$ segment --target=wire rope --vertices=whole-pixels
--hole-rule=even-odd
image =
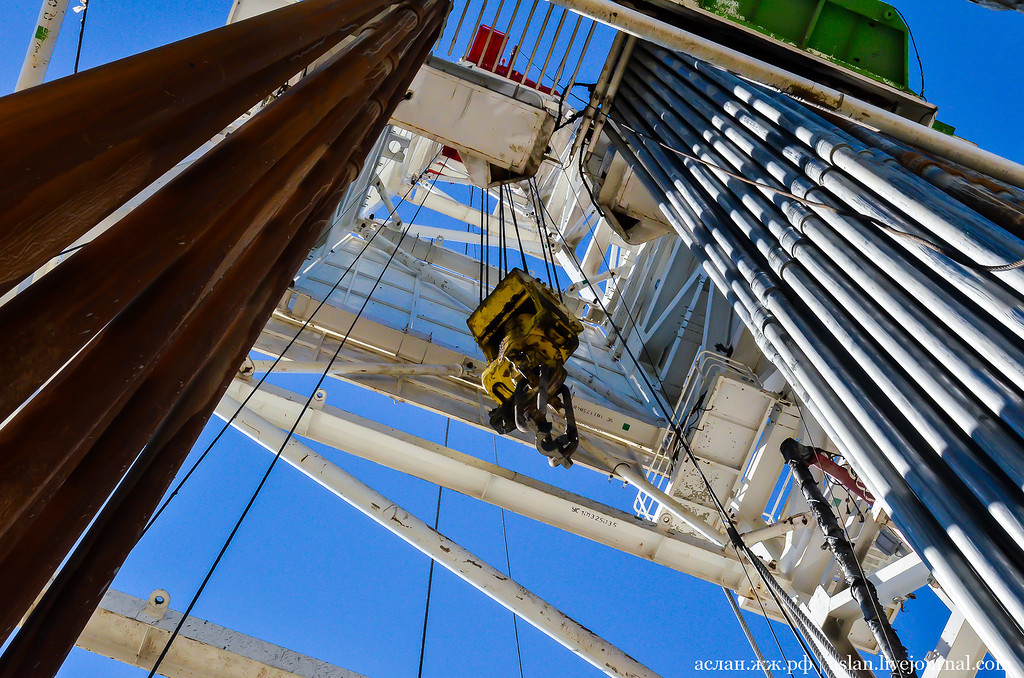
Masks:
[[[330,298],[370,246],[375,238],[386,227],[383,225],[374,231],[339,278],[290,339],[284,348],[256,384],[252,391],[245,397],[228,420],[223,425],[216,435],[159,507],[141,533],[140,538],[146,534],[174,498],[188,481],[199,466],[207,457],[211,450],[282,360],[289,350],[313,321],[317,314],[327,303]],[[396,213],[398,208],[409,196],[419,180],[412,181],[408,190],[395,205],[383,222],[386,223]],[[423,177],[440,155],[439,151],[419,176]]]
[[[77,45],[73,73],[77,74],[79,71],[80,60],[83,44],[89,5],[89,0],[81,0],[82,15],[80,23],[80,28]]]
[[[505,509],[499,506],[506,562],[506,570],[509,578],[512,579],[505,513]],[[524,678],[524,674],[518,626],[518,621],[517,616],[513,611],[512,616],[514,633],[520,678]],[[496,442],[498,436],[492,433],[492,443],[495,465],[499,465]]]
[[[382,268],[374,284],[369,290],[351,324],[309,395],[282,443],[240,515],[199,587],[172,632],[147,677],[153,678],[172,645],[212,577],[244,521],[281,457],[285,448],[293,436],[303,416],[310,406],[316,394],[329,374],[330,370],[363,313],[400,248],[422,206],[422,201],[403,231],[401,236]],[[443,171],[448,159],[434,177],[431,188]]]
[[[742,542],[731,518],[725,510],[718,497],[692,452],[683,439],[681,429],[672,412],[662,398],[668,399],[663,383],[657,374],[652,376],[659,382],[660,390],[656,390],[630,347],[626,339],[605,306],[593,283],[588,280],[577,258],[560,232],[555,229],[581,275],[590,288],[617,335],[623,338],[623,347],[650,391],[668,424],[672,429],[706,488],[724,524],[729,525],[728,532],[737,552],[737,558],[746,575],[746,569],[739,551],[741,547],[749,560],[757,558]],[[762,569],[757,567],[758,563],[751,562],[781,611],[791,631],[810,661],[817,674],[821,677],[822,673],[803,638],[801,638],[794,623],[782,603],[775,594]],[[535,192],[537,189],[535,180],[531,179]],[[588,221],[588,227],[593,238],[593,230]],[[630,318],[629,310],[623,305]],[[641,341],[642,348],[647,349]],[[546,206],[541,205],[546,211]]]
[[[505,190],[509,203],[509,210],[511,214],[514,229],[518,245],[524,272],[528,273],[529,269],[527,263],[524,246],[522,241],[511,190],[506,184]]]
[[[430,558],[429,563],[427,588],[421,639],[418,670],[417,674],[418,678],[422,678],[423,672],[428,621],[435,561],[434,558]],[[435,517],[433,527],[435,532],[438,530],[443,488],[439,483],[437,496]],[[444,436],[444,447],[448,446],[451,419],[449,417],[446,421]]]

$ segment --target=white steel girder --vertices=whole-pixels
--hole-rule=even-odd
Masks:
[[[437,365],[462,364],[481,361],[467,331],[459,328],[462,338],[456,342],[475,349],[472,355],[438,345],[434,335],[459,323],[464,327],[465,309],[451,306],[446,317],[433,302],[431,317],[416,317],[432,333],[426,334],[400,329],[370,318],[369,308],[353,326],[354,313],[328,304],[320,309],[307,329],[287,354],[288,359],[307,361],[331,356],[341,336],[353,328],[340,360],[362,362],[386,360]],[[409,377],[396,378],[383,375],[356,380],[354,375],[345,375],[349,380],[398,400],[406,401],[489,430],[488,412],[494,405],[477,380],[463,378]],[[581,430],[581,439],[596,446],[613,457],[630,460],[637,456],[643,461],[658,442],[662,432],[654,416],[640,417],[635,410],[627,414],[612,404],[578,391],[574,400],[577,423]],[[256,350],[278,356],[302,323],[311,316],[318,303],[308,295],[293,290],[284,298],[256,344]],[[605,385],[624,384],[621,376],[609,370],[597,350],[584,341],[572,364],[594,376],[596,383]],[[343,303],[348,293],[339,289],[332,297]],[[409,310],[403,310],[405,325],[409,323]],[[522,442],[532,445],[533,441],[522,437]],[[580,390],[587,387],[577,382]]]
[[[159,674],[171,678],[194,678],[198,676],[227,678],[366,678],[359,674],[194,617],[188,617],[159,668]],[[80,648],[146,670],[150,670],[183,614],[169,609],[170,597],[166,591],[156,590],[145,600],[109,589],[76,642]]]
[[[289,464],[361,512],[577,655],[607,675],[622,678],[659,678],[657,674],[478,557],[329,461],[295,438],[290,436],[249,409],[243,409],[238,401],[225,397],[218,407],[217,414],[226,420],[236,414],[233,425],[270,452],[278,454]]]
[[[703,540],[682,535],[632,515],[451,449],[347,412],[320,401],[305,412],[295,434],[448,488],[566,531],[702,579],[742,592],[747,587],[742,567],[731,551],[711,547]],[[246,407],[278,428],[291,428],[306,399],[301,396],[265,383],[253,394]],[[254,383],[235,378],[226,395],[236,401],[242,401],[253,391]]]

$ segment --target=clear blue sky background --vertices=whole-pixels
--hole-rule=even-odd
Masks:
[[[283,464],[275,472],[195,611],[197,616],[377,678],[411,676],[416,674],[428,560]],[[511,514],[507,516],[510,557],[514,578],[666,676],[692,675],[695,660],[748,658],[750,653],[718,588]],[[1016,160],[1024,160],[1019,113],[1024,76],[1018,67],[1024,14],[992,12],[962,0],[904,0],[898,3],[914,30],[926,68],[928,98],[941,107],[940,117],[979,145]],[[115,581],[115,588],[142,597],[158,587],[170,590],[172,607],[182,608],[193,593],[271,457],[238,434],[229,432],[187,487],[134,552]],[[518,676],[511,614],[438,567],[426,646],[426,676]],[[230,0],[93,0],[82,56],[82,68],[98,65],[222,25],[230,7]],[[498,509],[446,490],[441,513],[441,530],[501,569],[505,560]],[[333,380],[326,384],[329,402],[437,442],[443,439],[445,419]],[[552,469],[526,448],[499,440],[496,450],[503,465],[628,510],[634,493],[588,471]],[[318,446],[319,451],[425,520],[432,521],[437,487]],[[6,0],[0,25],[0,94],[12,91],[40,5],[36,0]],[[594,676],[597,672],[524,623],[519,624],[525,676]],[[915,658],[933,648],[946,616],[944,606],[925,590],[896,624]],[[144,673],[76,649],[60,675],[78,678],[136,676]],[[449,446],[491,461],[492,436],[453,422]],[[69,74],[74,60],[78,15],[69,14],[50,72],[51,79]],[[748,618],[768,657],[779,657],[763,618]],[[600,67],[603,41],[598,40],[579,80],[592,81]],[[313,385],[309,378],[284,376],[277,382],[304,393]],[[790,660],[801,655],[785,627],[776,627]]]

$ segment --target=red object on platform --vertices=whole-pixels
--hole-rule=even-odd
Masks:
[[[501,56],[507,35],[488,26],[481,25],[477,30],[469,51],[466,55],[465,59],[488,71],[541,92],[558,96],[559,92],[547,86],[541,85],[534,81],[526,78],[524,74],[514,70],[510,70],[510,65],[518,51],[518,46],[512,47],[507,65],[502,63]]]
[[[506,34],[487,26],[481,25],[477,31],[466,59],[476,64],[485,70],[492,71],[499,59],[505,42]]]

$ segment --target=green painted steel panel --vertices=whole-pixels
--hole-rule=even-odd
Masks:
[[[909,29],[893,6],[878,0],[699,0],[702,8],[834,62],[840,65],[909,92]]]

